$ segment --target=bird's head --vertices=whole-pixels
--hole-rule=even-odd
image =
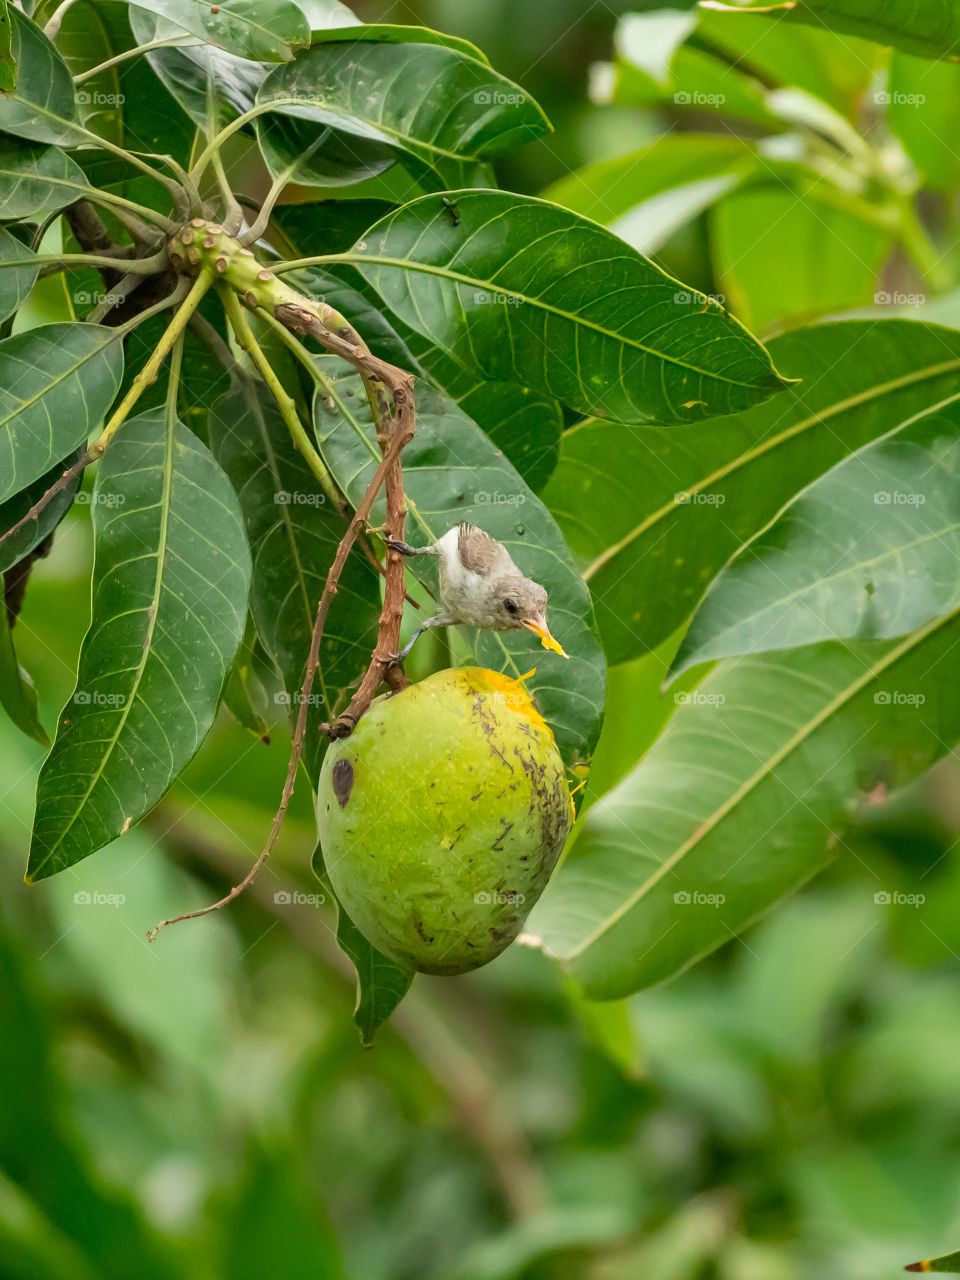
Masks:
[[[540,584],[520,575],[508,575],[498,579],[493,586],[498,614],[498,629],[524,628],[537,635],[544,647],[552,650],[564,657],[568,656],[552,635],[546,622],[547,592]]]

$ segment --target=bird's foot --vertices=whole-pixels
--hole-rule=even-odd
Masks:
[[[388,549],[395,551],[404,556],[412,556],[418,554],[419,549],[404,541],[390,536],[385,536],[384,541]]]

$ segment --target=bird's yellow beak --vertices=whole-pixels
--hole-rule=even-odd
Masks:
[[[521,625],[539,637],[544,648],[555,652],[565,658],[569,657],[552,635],[542,615],[535,620],[523,620]]]

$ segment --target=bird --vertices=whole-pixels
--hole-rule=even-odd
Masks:
[[[498,631],[524,628],[538,636],[543,646],[565,658],[569,657],[551,634],[546,620],[547,592],[541,585],[523,575],[503,545],[481,528],[462,521],[449,530],[432,545],[416,548],[403,540],[385,537],[386,546],[404,556],[430,555],[439,557],[440,611],[417,627],[406,646],[392,658],[395,664],[402,663],[421,634],[428,628],[450,625],[466,625]]]

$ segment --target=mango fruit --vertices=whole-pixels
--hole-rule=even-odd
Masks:
[[[426,973],[458,975],[494,960],[517,936],[557,862],[572,821],[572,806],[562,761],[551,732],[521,683],[485,668],[444,669],[396,694],[376,699],[349,738],[332,743],[324,759],[317,796],[318,829],[326,871],[334,891],[353,922],[376,948],[401,965]]]

